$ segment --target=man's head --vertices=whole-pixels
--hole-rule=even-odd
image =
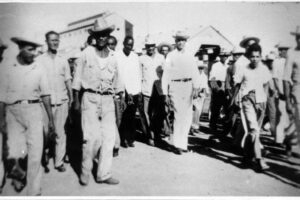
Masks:
[[[229,57],[229,53],[227,52],[223,49],[222,49],[219,55],[220,59],[220,62],[224,64],[228,58]]]
[[[159,53],[162,54],[165,58],[168,54],[172,49],[172,48],[171,44],[164,42],[162,43],[160,43],[157,48]]]
[[[161,54],[165,56],[167,56],[170,50],[168,46],[163,46],[161,49]]]
[[[173,37],[175,38],[176,48],[180,51],[184,49],[186,42],[189,37],[187,34],[181,31],[178,31]]]
[[[46,33],[45,36],[46,41],[48,48],[48,50],[55,52],[56,52],[59,46],[60,38],[58,33],[54,31],[50,31]]]
[[[34,59],[37,55],[37,50],[36,52],[37,47],[43,46],[42,45],[33,41],[33,40],[16,37],[14,37],[10,39],[17,44],[19,48],[19,56],[18,54],[19,59],[21,59],[24,64],[31,64],[34,60]]]
[[[155,48],[156,48],[155,44],[147,44],[145,45],[146,53],[148,56],[151,56],[155,54]]]
[[[123,46],[123,50],[126,54],[130,54],[131,50],[132,51],[134,44],[134,40],[132,36],[126,36],[124,39],[123,44],[124,48]]]
[[[109,36],[108,39],[107,44],[109,48],[110,49],[114,51],[115,51],[117,45],[117,41],[116,37],[112,36]]]
[[[233,49],[232,54],[232,60],[233,62],[237,61],[239,57],[245,53],[245,50],[241,48],[236,47],[236,48]]]
[[[262,50],[259,44],[255,43],[256,44],[252,44],[248,49],[249,57],[250,61],[250,65],[252,68],[256,68],[259,64],[261,61],[261,56]]]

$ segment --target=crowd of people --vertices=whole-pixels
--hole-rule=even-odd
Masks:
[[[267,117],[274,142],[285,147],[286,153],[290,156],[293,145],[299,145],[300,141],[300,95],[300,26],[296,31],[290,33],[296,37],[296,48],[281,44],[277,45],[279,55],[269,54],[266,59],[262,59],[262,50],[257,37],[244,37],[240,43],[240,48],[236,48],[231,52],[227,52],[222,48],[216,51],[208,47],[195,55],[184,48],[189,36],[183,31],[177,31],[174,36],[175,46],[164,42],[157,44],[149,36],[145,43],[145,54],[139,55],[134,52],[134,39],[131,35],[124,38],[122,50],[116,52],[117,39],[110,34],[116,29],[102,18],[95,21],[93,28],[89,29],[88,45],[77,57],[67,58],[58,53],[60,38],[59,33],[52,31],[45,34],[48,50],[38,57],[35,50],[42,45],[32,39],[16,37],[10,38],[19,48],[19,53],[2,60],[2,55],[7,47],[0,39],[1,67],[0,102],[1,162],[0,179],[11,178],[16,191],[21,191],[27,185],[27,195],[41,195],[41,183],[43,171],[49,170],[46,165],[44,170],[42,162],[48,162],[49,149],[54,148],[54,164],[57,171],[62,172],[66,170],[65,164],[69,160],[66,151],[66,124],[82,131],[81,154],[81,168],[79,178],[80,184],[85,186],[89,184],[93,163],[97,163],[95,178],[96,182],[114,185],[120,182],[111,175],[113,157],[119,156],[120,145],[124,148],[135,147],[137,128],[148,145],[162,147],[178,155],[188,152],[188,135],[199,133],[201,128],[200,119],[206,99],[210,99],[209,112],[209,127],[212,134],[230,135],[234,140],[234,144],[243,150],[244,163],[260,171],[270,168],[263,157],[264,146],[259,138]]]

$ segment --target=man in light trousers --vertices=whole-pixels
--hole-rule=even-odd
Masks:
[[[174,103],[175,110],[174,117],[174,130],[172,138],[172,142],[175,148],[173,153],[180,154],[188,151],[188,135],[192,122],[193,113],[192,106],[192,100],[198,96],[200,83],[200,75],[197,69],[197,65],[195,59],[192,54],[186,51],[184,47],[189,36],[185,32],[179,31],[173,36],[175,39],[177,49],[172,52],[167,56],[166,63],[162,80],[162,86],[163,92],[166,96],[166,103],[171,99]]]

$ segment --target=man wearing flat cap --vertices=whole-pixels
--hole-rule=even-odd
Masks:
[[[42,65],[34,60],[36,53],[36,47],[42,46],[33,40],[23,38],[13,37],[11,40],[19,46],[19,54],[13,59],[3,64],[1,75],[2,83],[0,89],[0,110],[1,132],[7,132],[7,140],[8,152],[7,159],[8,165],[16,163],[28,153],[27,169],[27,173],[22,176],[16,176],[15,168],[8,170],[8,176],[24,184],[27,183],[27,195],[41,195],[41,189],[42,169],[41,162],[43,147],[43,115],[40,103],[42,101],[45,107],[49,120],[49,131],[54,134],[55,130],[51,106],[50,91],[48,83],[47,75]]]
[[[172,139],[172,142],[174,146],[174,153],[179,154],[183,152],[187,152],[188,142],[188,135],[192,122],[193,112],[192,108],[193,108],[192,100],[197,97],[200,89],[199,87],[201,84],[200,77],[194,57],[191,53],[186,51],[185,46],[186,42],[189,37],[187,34],[179,30],[174,36],[176,44],[176,49],[167,55],[166,64],[164,71],[162,79],[162,88],[163,92],[166,96],[166,103],[168,103],[171,99],[174,103],[174,127]]]
[[[50,89],[51,91],[51,104],[54,117],[55,124],[57,136],[55,139],[55,148],[54,163],[55,167],[59,172],[63,172],[66,170],[64,164],[64,158],[66,155],[66,138],[65,129],[64,129],[68,115],[73,99],[72,89],[71,84],[71,79],[72,79],[69,65],[67,59],[58,53],[59,42],[59,34],[54,31],[50,31],[45,34],[45,37],[48,48],[47,52],[40,56],[38,60],[45,69],[47,71]]]
[[[164,57],[161,55],[156,53],[156,45],[152,38],[147,38],[145,45],[146,50],[146,54],[141,56],[140,59],[140,64],[142,75],[142,91],[144,108],[144,112],[147,120],[147,124],[148,128],[149,128],[151,122],[150,121],[148,113],[149,104],[149,100],[151,95],[154,81],[158,79],[158,77],[156,71],[158,67],[163,67],[164,63]],[[154,135],[153,130],[148,129],[148,137],[149,143],[150,145],[154,145]]]
[[[295,36],[296,43],[296,47],[288,51],[286,61],[284,73],[283,77],[284,83],[284,92],[286,100],[286,109],[291,118],[295,121],[296,131],[298,135],[298,145],[300,145],[300,26],[297,26],[297,27],[295,32],[291,32],[291,35]],[[291,143],[293,137],[289,137],[288,139],[287,137],[287,143],[293,144]]]
[[[117,184],[120,182],[116,179],[112,178],[111,168],[113,156],[113,149],[118,129],[116,123],[114,99],[115,96],[121,96],[121,91],[123,91],[123,86],[120,80],[118,68],[116,59],[113,53],[108,49],[107,44],[108,37],[115,27],[114,25],[109,26],[104,18],[99,18],[95,23],[92,29],[89,29],[89,33],[95,38],[96,42],[95,47],[91,46],[87,47],[83,52],[77,63],[77,69],[74,76],[73,87],[75,91],[75,109],[79,111],[80,105],[79,96],[79,92],[82,88],[84,91],[81,104],[82,122],[83,138],[82,161],[80,178],[80,182],[83,186],[88,184],[93,165],[94,157],[98,162],[96,173],[96,183]]]

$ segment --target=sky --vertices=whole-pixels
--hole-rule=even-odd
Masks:
[[[165,31],[176,30],[203,25],[201,26],[211,25],[218,30],[234,44],[238,45],[243,36],[248,35],[260,37],[264,53],[271,51],[278,42],[284,42],[294,46],[295,43],[294,38],[290,34],[291,31],[295,31],[297,25],[300,25],[300,2],[289,3],[245,2],[200,2],[194,1],[182,2],[178,1],[162,2],[94,2],[86,3],[78,2],[58,3],[0,3],[0,36],[7,44],[13,45],[8,38],[15,36],[24,36],[34,38],[42,42],[44,41],[44,35],[47,31],[52,30],[61,31],[66,29],[68,23],[106,11],[115,12],[129,21],[134,25],[134,35],[143,35]]]

